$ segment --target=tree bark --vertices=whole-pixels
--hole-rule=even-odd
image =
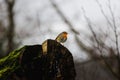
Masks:
[[[46,55],[43,54],[42,45],[38,45],[26,46],[18,50],[16,50],[12,52],[7,56],[4,58],[0,60],[0,66],[3,66],[1,67],[0,68],[0,79],[3,80],[19,80],[17,79],[24,80],[75,80],[76,73],[73,60],[73,57],[69,50],[65,47],[59,43],[54,40],[47,40],[47,51]],[[10,69],[6,69],[6,67],[8,68],[12,68]],[[4,72],[4,73],[1,72],[5,71]],[[5,73],[7,74],[4,74]]]

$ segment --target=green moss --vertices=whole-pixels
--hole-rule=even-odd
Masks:
[[[0,77],[2,77],[4,73],[5,73],[10,70],[8,69],[10,68],[6,67],[1,70],[0,71]]]
[[[18,59],[19,59],[20,53],[23,53],[21,52],[25,50],[25,47],[21,47],[23,48],[17,49],[13,51],[7,56],[1,59],[0,58],[0,80],[2,79],[3,80],[4,80],[13,72],[20,67]]]

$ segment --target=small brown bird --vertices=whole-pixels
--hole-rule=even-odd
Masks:
[[[68,33],[64,31],[64,32],[61,33],[57,36],[55,40],[58,42],[63,43],[67,40],[67,37]]]
[[[64,43],[67,39],[67,37],[68,33],[64,31],[65,32],[60,33],[56,38],[55,40],[60,43]],[[46,55],[47,53],[47,40],[45,40],[42,44],[43,54]]]

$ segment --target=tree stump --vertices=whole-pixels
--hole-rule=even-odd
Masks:
[[[73,57],[69,50],[65,47],[59,43],[54,40],[47,39],[47,53],[44,55],[42,47],[42,45],[38,45],[26,46],[20,49],[21,50],[14,51],[14,56],[15,55],[18,54],[18,56],[14,57],[16,58],[11,60],[11,57],[13,57],[13,55],[12,56],[8,55],[6,60],[4,61],[3,62],[4,58],[1,62],[0,60],[0,71],[1,71],[5,68],[6,68],[6,65],[12,67],[14,65],[15,68],[10,69],[10,71],[5,70],[10,74],[4,74],[1,72],[0,75],[0,80],[75,80],[76,73],[75,70],[73,59]],[[3,64],[7,62],[9,64]],[[5,65],[3,66],[1,68],[1,65]],[[12,54],[13,54],[13,53],[9,53]],[[14,59],[14,63],[13,61]]]

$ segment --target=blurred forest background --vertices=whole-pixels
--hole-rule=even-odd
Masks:
[[[120,34],[120,1],[118,0],[0,0],[0,58],[4,57],[5,56],[15,49],[19,48],[25,45],[28,45],[41,44],[44,40],[49,39],[55,39],[55,38],[59,33],[63,31],[67,31],[69,34],[67,42],[64,45],[72,52],[74,59],[77,75],[76,80],[120,80],[120,47],[119,42],[120,42],[119,38]]]

